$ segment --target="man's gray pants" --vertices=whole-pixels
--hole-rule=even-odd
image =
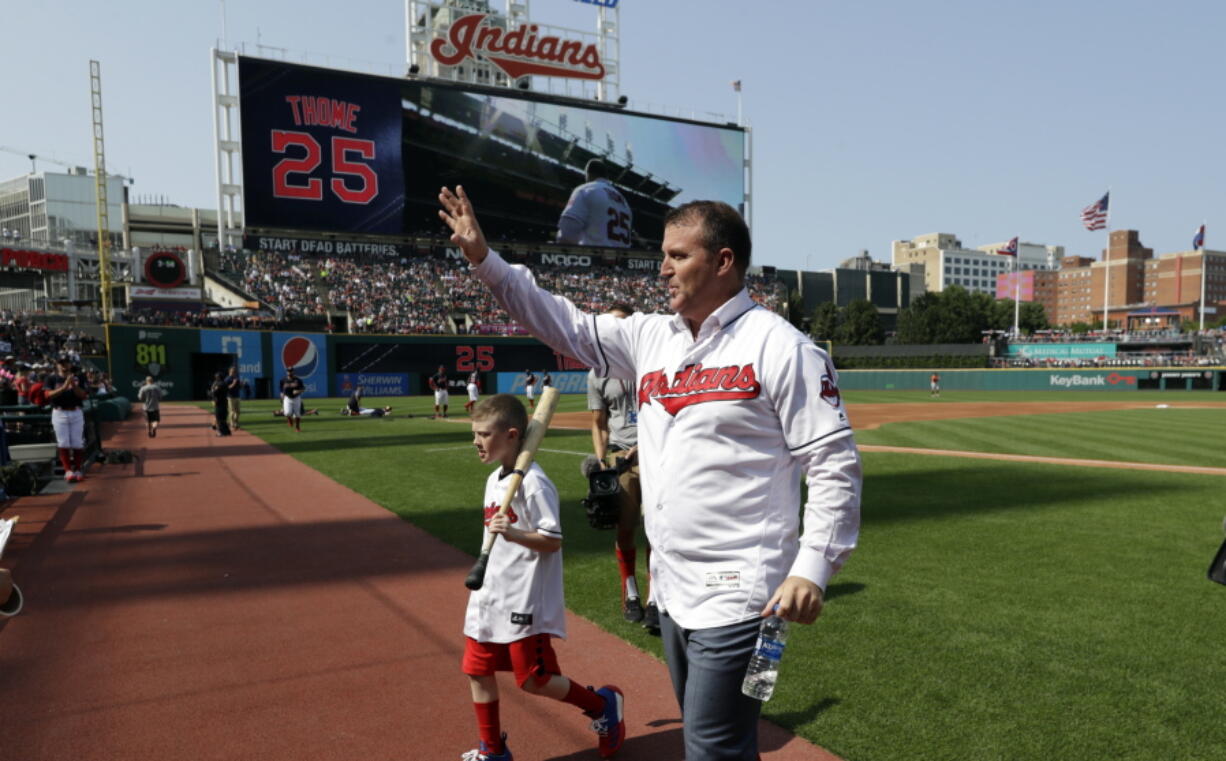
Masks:
[[[756,643],[760,623],[759,619],[717,628],[692,630],[682,629],[666,613],[661,615],[661,637],[674,690],[682,712],[686,761],[758,761],[757,725],[762,702],[742,694],[741,685]]]

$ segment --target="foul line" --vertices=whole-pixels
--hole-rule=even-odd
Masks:
[[[1160,471],[1219,476],[1226,476],[1226,468],[1195,466],[1168,465],[1136,462],[1060,458],[1011,454],[916,448],[876,445],[859,445],[859,450],[867,452],[930,455],[1044,464],[1118,469]]]

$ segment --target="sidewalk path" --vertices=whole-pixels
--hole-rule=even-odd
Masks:
[[[166,404],[159,437],[148,440],[138,416],[118,426],[106,445],[140,453],[134,465],[95,466],[69,494],[25,498],[6,504],[0,516],[22,515],[4,559],[27,596],[23,614],[0,622],[0,761],[194,761],[248,759],[267,761],[453,761],[476,742],[467,682],[459,671],[465,591],[462,582],[473,558],[434,539],[366,499],[242,431],[227,439],[212,436],[204,410]],[[663,663],[580,618],[568,616],[570,640],[557,643],[563,669],[582,681],[614,678],[627,694],[628,739],[618,758],[627,761],[681,761],[680,718]],[[595,740],[584,718],[569,706],[503,688],[503,722],[519,761],[596,759]],[[762,724],[765,761],[831,761],[835,757],[767,722]]]

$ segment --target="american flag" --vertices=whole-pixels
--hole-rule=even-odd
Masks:
[[[742,80],[738,80],[732,81],[731,85],[735,92],[742,92]]]
[[[1204,247],[1205,235],[1205,226],[1203,223],[1198,229],[1193,240],[1193,246],[1194,250],[1199,250]]]
[[[1093,231],[1098,230],[1105,229],[1108,216],[1109,202],[1109,191],[1100,199],[1083,210],[1081,216],[1083,223],[1087,230]]]
[[[1006,244],[1004,248],[996,250],[997,254],[1016,257],[1018,253],[1018,242],[1019,238],[1015,236]]]

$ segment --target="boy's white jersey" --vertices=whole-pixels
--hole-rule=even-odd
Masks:
[[[480,642],[509,643],[533,635],[545,633],[564,638],[566,634],[561,552],[540,553],[500,537],[493,543],[483,587],[470,593],[465,619],[464,634]],[[557,489],[537,463],[532,463],[510,506],[512,528],[562,539]],[[483,504],[486,523],[495,515],[504,498],[509,472],[504,475],[499,468],[487,478]]]

